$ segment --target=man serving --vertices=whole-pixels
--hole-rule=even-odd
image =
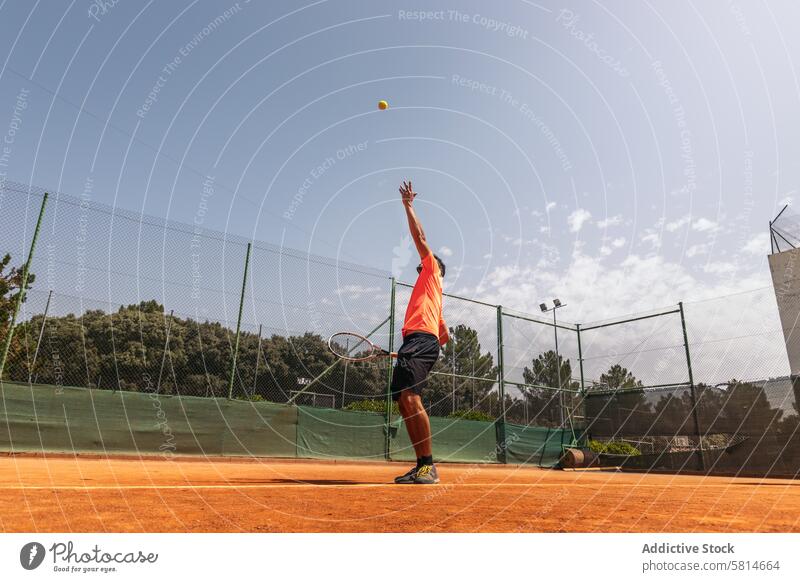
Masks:
[[[427,378],[440,353],[440,349],[449,339],[448,330],[442,315],[442,279],[445,273],[445,265],[430,249],[423,230],[413,207],[415,195],[410,181],[404,183],[400,190],[410,231],[421,260],[417,268],[418,275],[406,312],[402,331],[403,343],[397,353],[397,362],[393,371],[391,387],[393,401],[397,401],[417,457],[417,464],[405,474],[396,478],[395,484],[434,484],[439,482],[437,470],[433,463],[430,422],[426,411],[422,403],[421,394],[427,383]]]

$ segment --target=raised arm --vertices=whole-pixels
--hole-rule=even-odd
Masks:
[[[417,216],[413,207],[413,201],[416,195],[413,191],[411,181],[403,182],[403,185],[400,189],[402,200],[407,216],[410,233],[420,256],[423,259],[432,252],[428,244],[421,224]]]

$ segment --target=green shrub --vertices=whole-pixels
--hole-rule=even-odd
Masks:
[[[590,439],[588,444],[591,451],[602,454],[632,456],[638,456],[642,454],[637,448],[623,441],[614,441],[604,442]]]
[[[267,400],[264,397],[258,394],[251,395],[239,395],[235,396],[235,400],[241,400],[253,402],[263,402]]]
[[[358,401],[352,402],[343,407],[344,410],[363,412],[369,412],[385,414],[386,410],[386,402],[382,399],[366,399]],[[397,404],[395,401],[392,405],[392,414],[399,415],[399,409]]]
[[[588,448],[593,452],[597,453],[604,452],[605,448],[605,443],[595,440],[588,440]]]
[[[491,416],[481,411],[477,410],[458,410],[448,415],[447,418],[453,418],[467,420],[484,421],[489,422],[493,422],[494,420]]]

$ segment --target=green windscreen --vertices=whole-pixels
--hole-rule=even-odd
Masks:
[[[490,422],[450,419],[435,417],[430,417],[433,442],[433,451],[435,460],[446,462],[479,462],[488,463],[497,462],[495,424]],[[393,425],[391,447],[391,460],[412,461],[416,459],[406,428],[402,422]]]
[[[386,436],[382,414],[257,402],[135,392],[24,384],[3,382],[0,386],[0,450],[15,452],[64,452],[127,453],[147,455],[188,455],[286,457],[380,461],[386,460]],[[434,459],[441,462],[498,463],[498,424],[489,422],[431,417]],[[569,442],[568,434],[561,430],[506,424],[507,462],[553,466],[559,458],[562,442]],[[390,429],[390,460],[413,461],[416,456],[402,420],[396,417]]]
[[[305,458],[345,458],[357,460],[385,460],[384,416],[379,414],[307,407],[301,406],[298,410],[297,443],[297,456]]]
[[[569,444],[571,437],[571,431],[541,427],[526,426],[507,423],[506,428],[506,440],[507,444],[506,457],[508,463],[517,464],[528,464],[546,467],[552,467],[557,464],[562,452],[562,444]]]
[[[131,453],[150,455],[241,455],[295,457],[296,408],[266,403],[251,403],[208,398],[169,396],[129,392],[35,385],[31,386],[3,382],[2,387],[2,402],[0,410],[0,449],[17,452],[53,451],[58,452]]]

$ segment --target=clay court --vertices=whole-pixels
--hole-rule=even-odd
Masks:
[[[134,458],[7,456],[0,458],[0,531],[9,532],[580,532],[800,532],[800,483],[791,480],[634,474],[608,470],[565,471],[486,465],[439,465],[442,482],[439,486],[395,486],[390,480],[407,467],[403,464],[297,461],[265,459],[146,459]]]

